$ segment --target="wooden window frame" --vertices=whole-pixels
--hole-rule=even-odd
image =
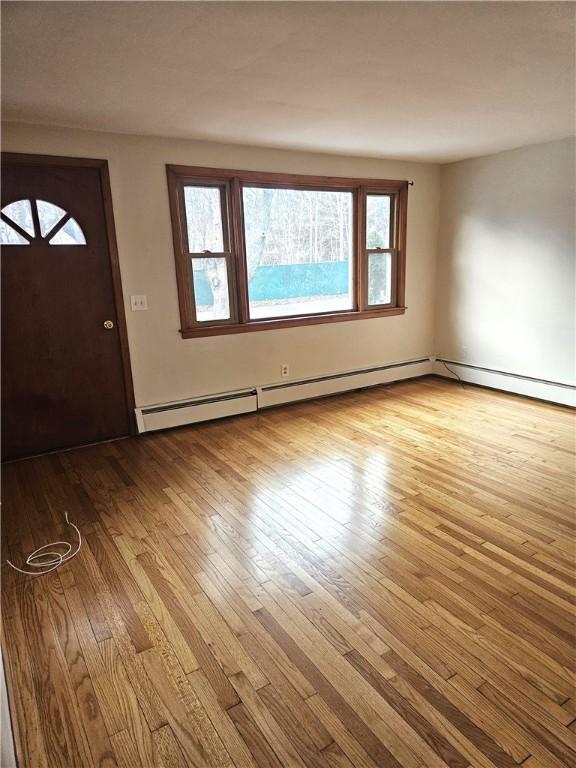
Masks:
[[[406,234],[408,181],[344,178],[166,165],[181,324],[180,334],[185,338],[248,332],[405,314]],[[353,309],[334,312],[250,320],[249,311],[242,186],[352,192],[353,198]],[[209,253],[215,257],[226,257],[228,261],[228,278],[230,319],[214,321],[197,321],[193,294],[192,263],[193,258],[206,257],[206,253],[191,254],[188,249],[184,186],[207,186],[221,188],[224,253]],[[391,247],[387,249],[366,249],[366,198],[372,194],[390,195],[391,199]],[[385,305],[368,305],[368,254],[384,252],[392,253],[392,282],[391,301]]]

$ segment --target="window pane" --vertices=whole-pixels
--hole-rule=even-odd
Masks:
[[[48,202],[41,200],[37,200],[36,203],[40,225],[41,235],[43,237],[51,231],[58,221],[62,219],[66,212],[60,207]]]
[[[227,267],[226,258],[222,257],[214,258],[192,258],[192,270],[194,286],[194,292],[196,307],[196,319],[200,322],[230,319],[230,314]]]
[[[20,200],[7,205],[2,209],[2,213],[9,217],[12,221],[19,225],[23,230],[33,237],[35,235],[30,200]]]
[[[368,249],[379,248],[390,248],[390,197],[387,195],[367,195],[366,226],[366,246]]]
[[[387,304],[391,302],[391,275],[392,257],[390,253],[370,253],[368,256],[368,305],[374,305]]]
[[[200,253],[205,251],[218,252],[224,251],[220,187],[200,187],[186,186],[184,190],[184,195],[187,225],[189,253]]]
[[[82,230],[75,219],[70,218],[56,233],[49,241],[49,245],[85,245],[86,241]]]
[[[352,249],[353,227],[352,192],[278,189],[244,187],[243,192],[250,319],[340,311],[353,308]]]
[[[0,220],[0,244],[5,245],[29,245],[29,241],[18,233],[10,226],[2,220]]]

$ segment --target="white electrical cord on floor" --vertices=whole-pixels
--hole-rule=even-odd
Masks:
[[[67,512],[65,512],[66,523],[70,526],[75,529],[78,537],[78,543],[75,550],[72,550],[72,546],[69,542],[61,541],[57,541],[46,544],[33,551],[26,559],[25,564],[30,567],[40,569],[36,571],[20,569],[9,560],[6,562],[15,570],[26,575],[36,576],[51,572],[67,561],[71,559],[80,551],[82,543],[81,535],[77,526],[73,523],[69,521]],[[62,554],[51,549],[58,546],[63,546],[68,549]]]

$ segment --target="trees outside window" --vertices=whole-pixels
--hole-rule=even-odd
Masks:
[[[187,337],[353,319],[404,312],[403,297],[404,292],[407,182],[314,177],[167,166],[183,337]]]

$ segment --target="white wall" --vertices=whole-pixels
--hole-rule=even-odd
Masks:
[[[573,139],[538,145],[445,166],[285,151],[230,145],[7,124],[3,126],[3,150],[9,151],[105,158],[109,160],[123,287],[127,308],[130,294],[148,294],[149,312],[126,312],[137,405],[141,406],[278,382],[280,363],[289,362],[292,378],[299,379],[432,355],[549,380],[573,384],[575,376],[575,176]],[[416,181],[409,194],[406,314],[402,316],[188,340],[181,339],[165,171],[166,162],[255,170],[382,178],[407,178]],[[438,229],[440,225],[438,271],[436,275]],[[546,398],[546,391],[527,392]]]
[[[441,220],[438,256],[438,285],[436,351],[438,355],[454,360],[564,383],[575,383],[575,140],[562,140],[443,166],[441,170]]]
[[[427,356],[433,352],[434,288],[439,199],[438,165],[284,151],[189,141],[99,133],[13,124],[3,125],[3,150],[10,151],[108,159],[109,164],[123,287],[127,308],[130,294],[147,294],[150,308],[148,312],[126,312],[137,405],[141,406],[279,381],[281,363],[289,362],[291,378],[297,379]],[[415,180],[409,194],[406,303],[409,310],[402,316],[185,340],[179,335],[179,317],[165,168],[166,163],[201,165],[226,168],[331,175]]]

